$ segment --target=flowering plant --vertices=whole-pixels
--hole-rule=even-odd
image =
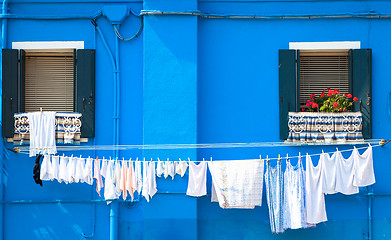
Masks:
[[[315,112],[313,111],[321,112],[347,112],[351,107],[353,103],[358,101],[358,99],[350,94],[341,94],[338,89],[334,89],[334,91],[329,88],[326,95],[325,93],[327,89],[323,89],[322,93],[317,98],[315,94],[310,95],[310,100],[307,101],[306,106],[302,108],[302,112],[303,111]]]

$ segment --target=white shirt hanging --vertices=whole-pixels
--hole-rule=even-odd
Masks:
[[[319,160],[318,165],[314,167],[310,156],[308,154],[306,157],[306,177],[305,186],[306,184],[305,193],[305,199],[307,219],[307,223],[312,224],[316,224],[322,222],[327,221],[327,217],[323,189],[323,173],[322,175],[323,167],[323,161]]]
[[[85,159],[83,158],[75,158],[76,160],[76,164],[75,177],[75,181],[76,183],[80,182],[83,183],[84,181],[84,175]]]
[[[85,182],[90,185],[94,184],[93,183],[93,159],[89,157],[90,158],[87,158],[85,163],[83,175],[84,182]]]
[[[359,191],[358,187],[353,185],[354,180],[355,176],[354,161],[353,152],[351,155],[347,160],[343,157],[341,152],[337,150],[336,154],[336,159],[338,166],[337,165],[336,182],[336,191],[344,194],[347,195],[355,194],[359,192]]]
[[[52,168],[51,166],[50,155],[44,155],[41,165],[40,172],[40,179],[43,180],[50,180],[50,176],[51,174],[50,172]]]
[[[200,162],[197,166],[194,162],[189,161],[189,175],[188,186],[186,194],[189,196],[199,197],[207,194],[206,189],[206,180],[207,166],[207,162],[205,161]]]
[[[164,174],[164,163],[162,160],[161,162],[159,158],[158,160],[156,170],[156,175],[159,177],[163,176],[161,175]]]
[[[51,172],[50,179],[53,181],[55,179],[59,181],[60,183],[59,176],[59,156],[51,156]]]
[[[60,156],[59,173],[59,177],[58,181],[61,183],[63,180],[67,185],[68,183],[68,169],[67,167],[69,158],[64,156]]]
[[[359,153],[355,146],[353,152],[353,153],[355,169],[355,175],[353,184],[354,186],[363,187],[371,185],[375,183],[375,178],[373,164],[373,157],[372,146],[369,146],[367,150],[361,155]]]
[[[327,153],[323,153],[320,155],[320,159],[319,161],[323,162],[322,175],[323,173],[323,192],[326,194],[333,194],[337,192],[336,189],[336,180],[337,166],[339,166],[337,163],[336,158],[337,160],[337,154],[335,153],[331,156]]]

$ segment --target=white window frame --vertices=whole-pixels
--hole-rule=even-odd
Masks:
[[[27,41],[25,42],[12,42],[12,49],[22,49],[29,52],[71,52],[75,49],[84,49],[84,41]]]

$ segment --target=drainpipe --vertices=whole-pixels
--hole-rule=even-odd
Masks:
[[[0,138],[0,152],[1,150],[0,159],[0,197],[2,202],[0,208],[0,240],[4,240],[4,158],[4,148],[4,138]],[[2,26],[1,39],[2,49],[5,49],[7,46],[7,19],[2,19]],[[2,7],[2,15],[6,14],[8,11],[8,2],[7,0],[3,0]],[[1,118],[0,131],[1,136],[2,134],[2,120]]]
[[[373,238],[372,233],[372,224],[373,226],[372,219],[372,205],[373,191],[372,186],[368,186],[367,188],[368,192],[367,194],[368,198],[368,235],[367,239],[370,240],[374,239]]]
[[[116,58],[115,60],[106,41],[100,29],[94,19],[92,22],[100,36],[105,47],[109,55],[110,59],[112,63],[113,70],[114,86],[114,99],[113,122],[113,145],[115,145],[114,152],[114,158],[118,158],[118,149],[117,144],[119,128],[118,121],[118,104],[117,102],[119,98],[118,96],[119,88],[119,71],[118,62],[119,56],[118,41],[117,36],[115,42]],[[113,200],[110,205],[110,240],[118,240],[118,201]]]

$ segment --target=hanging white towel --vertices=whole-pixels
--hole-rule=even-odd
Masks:
[[[60,157],[59,172],[59,176],[58,181],[61,183],[63,180],[67,185],[68,183],[68,166],[67,168],[69,158],[64,156],[62,156]]]
[[[121,166],[120,161],[116,160],[115,162],[114,169],[114,175],[113,180],[115,187],[115,192],[116,198],[119,198],[121,194],[120,184],[121,172]]]
[[[137,189],[138,194],[140,195],[142,191],[143,182],[142,178],[141,169],[141,162],[137,160],[134,164],[135,164],[135,173]]]
[[[76,179],[76,158],[72,156],[69,159],[67,166],[67,182],[70,183],[74,183]]]
[[[164,163],[162,160],[161,162],[159,158],[158,160],[156,170],[156,175],[159,177],[163,176],[161,175],[164,174]]]
[[[339,167],[339,165],[336,160],[337,158],[337,154],[335,153],[331,156],[327,153],[323,153],[320,155],[320,159],[319,161],[323,163],[322,173],[323,175],[323,192],[326,194],[333,194],[337,192],[336,189],[336,179],[337,167]]]
[[[173,181],[175,174],[175,166],[173,162],[171,161],[166,161],[164,167],[164,177],[167,178],[169,176],[171,176]]]
[[[143,162],[143,167],[142,172],[143,170],[142,179],[142,194],[148,203],[149,201],[149,192],[148,175],[148,162],[144,161]]]
[[[32,113],[28,113],[27,115],[29,123],[30,133],[30,147],[29,156],[32,157],[38,154],[52,154],[52,155],[57,153],[56,147],[55,132],[55,112],[34,112]]]
[[[178,161],[180,162],[176,162],[176,164],[175,168],[176,174],[178,174],[182,177],[184,176],[188,167],[188,163],[187,165],[186,161]]]
[[[157,191],[156,177],[155,170],[155,162],[151,161],[148,165],[148,175],[147,173],[148,179],[148,194],[151,199],[155,194]]]
[[[77,183],[79,182],[84,183],[84,175],[85,159],[83,158],[74,158],[76,159],[76,163],[75,178],[75,182]]]
[[[50,155],[44,155],[41,165],[40,174],[40,179],[43,180],[50,180],[50,176],[51,174],[50,172],[52,168],[51,166]]]
[[[100,172],[101,170],[101,177],[102,175],[105,179],[106,178],[107,168],[108,162],[109,161],[103,158],[102,160],[102,164],[100,170],[101,168]]]
[[[129,161],[129,166],[127,170],[126,185],[126,189],[129,193],[131,197],[131,200],[135,199],[134,198],[134,193],[137,189],[137,184],[136,175],[134,171],[133,162],[131,161]]]
[[[59,156],[51,156],[51,163],[50,180],[54,181],[53,180],[55,179],[59,181],[60,183],[59,176]]]
[[[206,179],[207,167],[207,163],[206,161],[202,161],[197,165],[193,162],[189,162],[189,175],[188,186],[186,194],[189,196],[199,197],[207,194],[206,189]]]
[[[87,158],[85,163],[83,175],[84,182],[85,182],[90,185],[94,184],[93,183],[93,159],[89,157],[90,158]]]
[[[112,161],[108,161],[107,165],[107,169],[106,173],[104,189],[104,196],[105,200],[117,199],[117,196],[115,192],[115,187],[113,179],[114,177],[114,162]],[[108,201],[107,204],[111,203],[111,201]]]
[[[270,226],[272,233],[280,233],[284,232],[283,215],[284,191],[284,183],[283,174],[281,166],[281,160],[278,160],[275,168],[272,167],[267,158],[266,163],[265,180],[266,194],[269,213]]]
[[[336,155],[336,159],[338,166],[337,165],[336,182],[336,191],[344,194],[347,195],[355,194],[359,192],[359,191],[358,187],[353,185],[354,180],[355,176],[354,161],[354,154],[352,153],[350,157],[346,159],[343,157],[341,152],[337,150]]]
[[[209,169],[212,176],[212,182],[219,204],[221,208],[242,208],[251,209],[262,205],[263,175],[264,167],[263,160],[258,159],[256,160],[241,160],[219,161],[212,161],[208,163]]]
[[[94,177],[96,180],[96,192],[101,196],[100,192],[103,187],[103,180],[101,175],[100,162],[98,158],[98,156],[94,161]]]
[[[372,146],[369,146],[367,150],[361,155],[359,153],[356,147],[354,147],[353,153],[355,169],[355,175],[353,184],[354,186],[363,187],[371,185],[375,183],[375,178],[373,164],[373,157]]]
[[[306,157],[306,177],[305,186],[306,184],[305,193],[305,199],[307,219],[307,223],[312,224],[316,224],[322,222],[327,221],[327,217],[323,189],[323,176],[322,171],[323,165],[323,161],[319,161],[317,166],[314,167],[310,156],[308,154]]]

